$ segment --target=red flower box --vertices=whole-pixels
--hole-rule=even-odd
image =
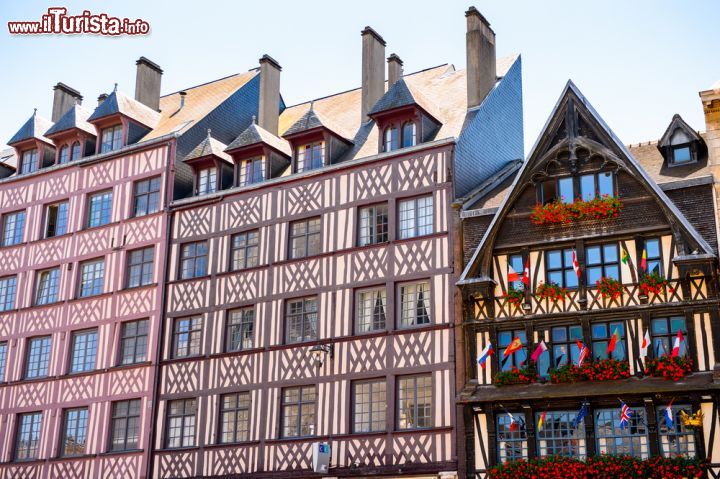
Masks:
[[[513,305],[520,306],[523,301],[524,301],[525,295],[524,291],[511,289],[504,295],[502,297],[506,302]]]
[[[602,297],[603,298],[617,299],[622,295],[623,289],[622,284],[617,280],[613,278],[606,278],[604,277],[597,281],[596,282],[596,286]]]
[[[639,283],[639,286],[642,292],[645,296],[649,296],[651,294],[660,294],[667,287],[668,283],[664,276],[654,272],[643,275]]]
[[[539,299],[549,299],[555,302],[562,301],[568,294],[568,290],[552,282],[547,283],[542,283],[537,287],[536,292],[536,297]]]
[[[600,381],[622,379],[630,377],[630,370],[628,361],[623,361],[612,359],[605,359],[596,361],[584,363],[581,367],[571,364],[566,365],[559,368],[550,370],[549,374],[551,383],[573,383],[579,381]]]
[[[653,359],[647,359],[645,367],[645,374],[651,376],[664,378],[670,380],[677,381],[686,375],[691,373],[693,364],[691,358],[685,357],[680,357],[662,356],[664,357]]]
[[[604,219],[613,218],[618,216],[623,207],[623,203],[619,198],[606,195],[600,197],[598,196],[591,200],[585,201],[579,198],[572,203],[565,203],[561,200],[557,200],[546,204],[538,204],[534,207],[530,216],[531,221],[536,225],[553,224],[569,224],[576,220],[595,219]]]
[[[513,366],[511,370],[497,373],[494,378],[494,384],[497,386],[502,386],[520,384],[529,384],[535,382],[537,378],[537,374],[533,373],[529,367],[518,368]]]

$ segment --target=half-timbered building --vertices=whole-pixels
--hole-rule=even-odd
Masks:
[[[625,147],[573,83],[568,83],[526,161],[508,164],[503,172],[456,203],[461,223],[464,270],[458,283],[464,306],[457,320],[463,331],[458,343],[458,430],[467,455],[463,459],[468,477],[486,478],[489,469],[504,462],[551,456],[566,456],[581,459],[603,454],[623,454],[642,458],[686,456],[710,460],[712,477],[720,471],[719,387],[716,379],[720,350],[720,322],[718,317],[716,171],[718,163],[718,88],[701,93],[708,132],[697,133],[676,114],[659,141]],[[667,380],[655,369],[658,363],[681,364],[689,369]],[[578,363],[585,363],[585,375],[576,376]],[[623,411],[630,417],[623,423]]]

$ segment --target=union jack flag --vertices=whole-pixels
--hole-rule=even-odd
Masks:
[[[628,406],[623,402],[621,400],[621,408],[620,425],[621,429],[625,429],[628,427],[629,423],[630,416],[632,412]]]

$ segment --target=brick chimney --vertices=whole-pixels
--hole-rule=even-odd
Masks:
[[[135,99],[136,100],[159,112],[159,105],[161,85],[161,79],[163,72],[160,66],[143,56],[136,61],[137,68],[136,72]]]
[[[368,120],[367,114],[385,92],[385,48],[386,44],[382,37],[374,30],[367,25],[361,33],[362,39],[362,63],[361,120],[363,123]]]
[[[260,65],[260,86],[258,112],[258,125],[274,135],[278,136],[278,128],[280,108],[280,74],[282,69],[278,62],[265,53],[259,61]]]
[[[60,82],[53,87],[54,95],[51,119],[53,123],[57,122],[66,112],[76,104],[80,104],[83,98],[80,92]]]
[[[388,89],[397,81],[403,76],[403,62],[398,55],[393,53],[387,58],[388,70]]]
[[[485,18],[475,7],[471,6],[465,13],[467,21],[466,46],[467,64],[467,97],[468,109],[481,104],[485,97],[494,86],[496,81],[496,62],[495,35],[488,22]]]

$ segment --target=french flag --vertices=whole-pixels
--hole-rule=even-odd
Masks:
[[[482,351],[478,358],[478,363],[481,367],[484,370],[487,364],[487,360],[493,353],[493,347],[491,342],[490,341]]]
[[[677,357],[681,354],[680,353],[681,344],[683,340],[683,336],[681,331],[679,329],[676,337],[674,341],[673,348],[671,352],[671,357]]]
[[[674,430],[674,415],[672,409],[672,399],[665,409],[664,416],[667,428],[671,431]]]

